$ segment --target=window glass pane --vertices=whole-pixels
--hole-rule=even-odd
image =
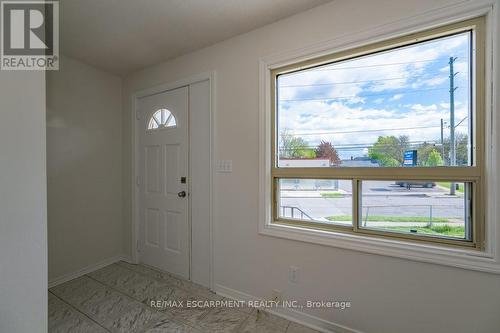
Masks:
[[[279,167],[406,167],[467,166],[472,165],[471,156],[471,97],[472,33],[468,31],[420,43],[277,76],[277,150]]]
[[[156,111],[150,119],[149,123],[148,124],[148,129],[151,130],[153,129],[168,128],[176,127],[176,122],[175,117],[169,110],[163,109],[159,109],[161,110]]]
[[[278,216],[281,218],[328,224],[352,225],[352,180],[314,179],[279,179],[278,202]]]
[[[465,218],[470,214],[470,207],[466,204],[470,195],[470,183],[459,183],[424,181],[362,181],[360,227],[369,229],[427,236],[433,236],[467,240],[471,239],[469,219]]]

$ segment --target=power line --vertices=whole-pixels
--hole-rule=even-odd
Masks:
[[[461,126],[462,122],[466,120],[468,117],[467,115],[466,117],[461,120],[456,126],[455,124],[455,128]]]
[[[359,66],[346,67],[336,68],[325,68],[323,67],[319,68],[317,67],[304,70],[305,71],[332,71],[339,70],[354,69],[367,68],[378,67],[389,66],[402,65],[418,63],[439,61],[439,57],[435,59],[421,60],[417,61],[405,62],[390,63],[382,64],[378,64]],[[334,64],[329,64],[324,66],[328,66],[335,65],[335,62]]]
[[[391,78],[381,79],[367,80],[361,81],[341,82],[320,83],[312,84],[288,85],[281,85],[277,88],[292,88],[300,87],[321,86],[325,86],[336,85],[347,84],[364,83],[395,80],[401,80],[409,78],[416,78],[411,76],[405,76],[407,77]],[[422,76],[418,76],[416,77],[420,77]]]
[[[405,62],[390,63],[359,66],[344,67],[338,68],[326,68],[324,67],[338,65],[338,64],[347,63],[340,61],[322,65],[320,66],[314,67],[299,71],[283,75],[292,75],[309,71],[330,71],[350,69],[370,68],[375,67],[391,66],[398,65],[404,65],[417,63],[432,62],[436,62],[443,59],[438,57],[434,59],[420,60]],[[350,60],[351,61],[355,60],[359,60],[359,58],[355,58]],[[456,57],[459,59],[464,59],[464,57]]]
[[[298,136],[320,135],[333,134],[343,134],[360,133],[371,132],[392,131],[406,130],[421,129],[429,129],[438,127],[439,128],[441,126],[422,126],[418,127],[397,128],[383,129],[368,129],[364,130],[348,131],[331,131],[327,132],[311,133],[290,133],[290,134]]]
[[[323,101],[341,99],[347,99],[359,97],[359,98],[368,97],[378,96],[393,95],[399,92],[393,92],[389,93],[385,93],[373,94],[363,95],[339,96],[324,98],[314,98],[292,99],[282,99],[278,100],[281,102],[288,102],[311,101]],[[422,92],[429,91],[448,90],[448,88],[430,88],[428,89],[424,89],[416,90],[401,92],[400,93],[408,94],[412,94]]]
[[[346,134],[357,133],[373,132],[390,131],[410,130],[419,129],[427,129],[440,128],[440,126],[422,126],[418,127],[397,128],[375,129],[367,129],[363,130],[347,131],[330,131],[326,132],[308,133],[298,133],[290,132],[289,134],[296,136],[300,136],[321,135]],[[469,126],[466,124],[462,124],[464,125],[458,124],[461,126]]]
[[[395,78],[377,79],[370,80],[352,81],[337,82],[317,83],[306,84],[288,85],[279,85],[278,88],[293,88],[304,87],[325,86],[337,85],[350,84],[364,83],[377,82],[385,81],[398,80],[420,78],[425,77],[425,75],[422,75],[418,76],[407,76]],[[468,74],[466,73],[458,73],[461,74]],[[432,78],[428,78],[431,79],[436,78],[434,77]]]

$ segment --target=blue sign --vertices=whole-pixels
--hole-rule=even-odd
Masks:
[[[417,164],[417,150],[408,150],[404,152],[404,157],[403,166],[416,166]]]

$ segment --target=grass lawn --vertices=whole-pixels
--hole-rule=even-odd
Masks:
[[[417,217],[395,216],[380,216],[374,215],[368,217],[368,222],[425,222],[429,222],[429,217]],[[341,215],[339,216],[333,216],[327,217],[328,220],[333,221],[351,221],[353,216],[347,215]],[[441,223],[449,222],[449,218],[437,218],[435,217],[431,220],[434,222],[443,222]],[[365,221],[365,217],[363,215],[362,220]]]
[[[320,195],[324,198],[342,198],[345,196],[342,193],[338,192],[321,192]]]
[[[437,185],[441,187],[449,190],[451,185],[451,183],[447,182],[438,182]],[[459,184],[458,190],[456,190],[457,192],[462,193],[464,192],[464,186],[463,184]]]
[[[465,236],[465,230],[463,226],[434,226],[430,227],[426,226],[427,227],[381,227],[376,229],[383,229],[395,231],[400,232],[410,233],[425,234],[447,236],[451,237],[464,238]]]

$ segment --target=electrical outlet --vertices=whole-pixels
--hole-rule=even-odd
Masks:
[[[272,298],[271,300],[275,302],[281,302],[283,299],[283,294],[281,290],[274,289],[273,291],[272,289]]]
[[[294,266],[290,266],[289,271],[289,281],[292,283],[298,283],[299,277],[299,267]]]

